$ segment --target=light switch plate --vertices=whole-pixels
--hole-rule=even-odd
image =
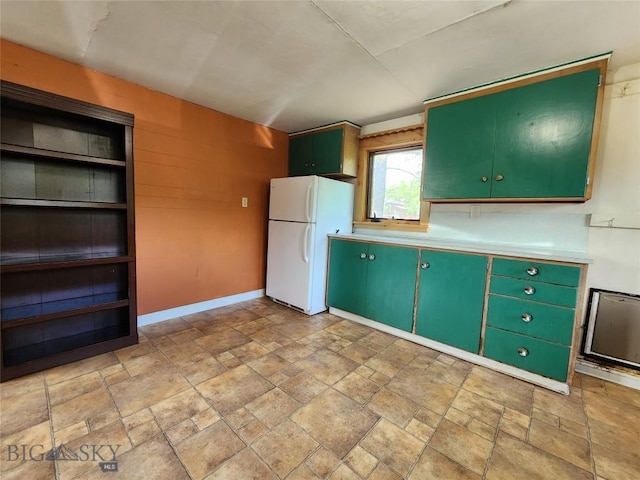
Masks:
[[[242,207],[244,208],[248,207],[248,197],[242,197]]]

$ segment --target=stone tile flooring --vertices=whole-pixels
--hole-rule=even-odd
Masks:
[[[307,317],[262,298],[141,328],[138,345],[4,383],[1,387],[1,479],[14,479],[197,479],[218,480],[317,479],[553,479],[634,480],[640,478],[640,392],[577,374],[570,396],[559,395],[326,313]],[[99,463],[115,457],[118,473],[102,473]],[[59,460],[40,459],[55,446]]]

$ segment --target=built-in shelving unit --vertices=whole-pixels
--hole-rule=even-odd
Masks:
[[[133,115],[93,105],[2,81],[0,165],[0,264],[2,381],[8,379],[137,343],[132,132]]]

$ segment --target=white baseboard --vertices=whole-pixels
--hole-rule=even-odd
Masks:
[[[575,372],[591,376],[635,389],[640,391],[640,373],[637,375],[631,374],[612,367],[601,365],[583,358],[577,358]]]
[[[404,339],[433,349],[460,359],[482,366],[549,389],[566,395],[570,393],[570,389],[568,384],[519,369],[467,351],[438,342],[377,322],[368,319],[330,306],[329,312],[338,316],[351,320]]]
[[[234,295],[191,304],[141,315],[138,316],[138,327],[153,324],[178,317],[192,314],[241,302],[263,297],[265,294],[265,289],[259,289]]]

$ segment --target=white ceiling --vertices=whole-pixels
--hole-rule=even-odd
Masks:
[[[612,68],[640,62],[640,1],[538,1],[530,0],[428,1],[245,0],[235,1],[0,1],[1,36],[12,41],[235,116],[290,132],[346,119],[362,125],[422,111],[423,99],[507,77],[613,50]]]

